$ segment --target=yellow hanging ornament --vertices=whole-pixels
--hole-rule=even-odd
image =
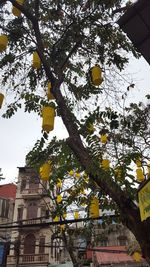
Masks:
[[[75,220],[79,219],[79,214],[76,210],[74,213],[74,218]]]
[[[57,195],[56,201],[58,204],[62,202],[62,196],[61,195]]]
[[[75,175],[76,178],[80,178],[81,176],[81,174],[76,172]]]
[[[55,222],[57,222],[61,219],[57,216],[55,216],[53,220]]]
[[[70,176],[73,176],[74,175],[74,171],[72,170],[71,170],[68,172]]]
[[[136,169],[136,176],[138,181],[141,182],[144,180],[144,176],[143,172],[141,168],[137,168],[139,169]]]
[[[56,188],[61,188],[62,187],[62,183],[61,179],[58,178],[56,186],[58,187]]]
[[[19,17],[21,15],[21,11],[17,8],[14,6],[13,5],[12,10],[13,15]],[[23,4],[25,0],[16,0],[16,1],[18,4],[23,5]]]
[[[102,169],[103,169],[108,171],[110,167],[110,163],[108,159],[103,159],[101,163],[101,165]]]
[[[102,72],[100,66],[96,65],[95,66],[91,68],[90,72],[91,76],[91,81],[93,85],[98,86],[102,83],[103,79],[102,78]]]
[[[122,169],[120,167],[116,167],[114,171],[115,173],[115,175],[117,179],[121,179],[122,177]]]
[[[93,197],[93,199],[91,201],[89,209],[89,216],[92,218],[96,218],[100,216],[99,213],[99,199],[97,197]]]
[[[43,119],[42,124],[42,129],[48,133],[54,129],[54,125],[55,109],[53,107],[45,106],[44,108],[43,106],[42,115]]]
[[[51,82],[48,82],[47,93],[48,100],[54,100],[55,98],[51,92],[52,87]]]
[[[66,220],[67,214],[65,211],[62,216],[64,220],[65,218]]]
[[[8,39],[7,35],[0,35],[0,52],[2,52],[6,50],[8,43]]]
[[[141,254],[138,252],[134,252],[132,256],[133,256],[133,257],[136,262],[140,262],[142,257],[141,258]]]
[[[60,230],[63,231],[65,230],[65,225],[63,224],[61,225],[60,226]]]
[[[51,173],[51,166],[50,162],[48,162],[44,163],[40,168],[40,171],[39,171],[41,179],[45,181],[48,181]]]
[[[138,167],[142,167],[142,164],[140,160],[138,158],[135,163],[137,166]]]
[[[100,139],[103,144],[107,143],[108,139],[106,134],[102,134],[100,138]]]
[[[38,69],[41,67],[41,61],[39,56],[37,52],[38,51],[34,51],[33,56],[33,60],[32,64],[33,68]]]
[[[2,107],[4,96],[1,92],[0,95],[0,109]]]

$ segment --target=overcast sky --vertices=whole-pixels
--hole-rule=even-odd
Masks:
[[[29,152],[33,145],[36,141],[41,135],[41,118],[34,114],[30,114],[20,111],[14,116],[10,119],[5,119],[1,118],[3,111],[3,107],[0,111],[0,165],[3,174],[6,179],[5,182],[13,182],[18,175],[18,171],[17,167],[23,167],[25,164],[25,155]],[[128,72],[134,73],[134,79],[135,87],[130,93],[129,98],[129,102],[140,101],[144,100],[144,95],[150,93],[150,67],[146,61],[142,58],[138,60],[131,60],[130,67],[128,68]],[[55,123],[55,130],[50,133],[50,138],[57,133],[57,135],[60,139],[66,133],[60,119],[57,119]]]

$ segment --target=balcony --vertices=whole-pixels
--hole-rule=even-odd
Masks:
[[[36,198],[41,198],[41,195],[45,195],[46,197],[47,193],[46,190],[43,188],[31,188],[27,189],[23,189],[21,193],[21,194],[24,199],[28,199],[32,198],[33,200],[33,198],[38,199]]]
[[[35,264],[41,264],[39,265],[44,267],[48,266],[49,258],[49,254],[27,254],[25,255],[20,255],[19,258],[19,267],[21,267],[25,265],[23,264],[28,264],[30,267],[35,266],[37,265]],[[10,267],[14,267],[16,262],[16,257],[11,255],[8,255],[7,258],[7,266]]]

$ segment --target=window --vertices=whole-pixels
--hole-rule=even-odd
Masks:
[[[37,218],[37,210],[38,208],[36,202],[31,202],[28,204],[27,211],[27,219],[32,219]]]
[[[40,236],[39,245],[39,254],[44,254],[45,252],[45,246],[44,248],[45,244],[45,238],[43,235],[41,238]]]
[[[21,184],[21,188],[20,186],[21,193],[26,187],[26,180],[24,179],[22,179]]]
[[[29,180],[29,189],[35,189],[39,187],[39,180],[37,176],[34,175],[30,177]]]
[[[35,236],[33,234],[29,234],[25,237],[24,242],[24,254],[35,254]]]
[[[17,220],[19,221],[23,219],[23,207],[19,207],[18,209],[18,213]]]
[[[4,218],[8,218],[9,212],[9,200],[7,199],[1,199],[0,204],[0,217]]]

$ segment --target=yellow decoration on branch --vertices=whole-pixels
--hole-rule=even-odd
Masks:
[[[92,218],[96,218],[100,216],[99,213],[99,199],[97,197],[93,197],[93,199],[91,201],[89,209],[89,216]]]
[[[74,213],[74,218],[75,220],[79,219],[79,214],[76,210]]]
[[[52,87],[51,82],[48,82],[47,93],[48,100],[54,100],[55,98],[51,92]]]
[[[48,181],[51,173],[51,166],[50,162],[48,162],[44,163],[40,168],[40,171],[39,171],[41,179],[45,181]]]
[[[148,164],[147,167],[148,174],[150,174],[150,164]]]
[[[53,107],[45,106],[44,108],[43,106],[42,115],[43,119],[42,124],[42,129],[48,133],[54,129],[54,125],[55,109]]]
[[[21,11],[17,8],[14,6],[13,5],[12,10],[13,15],[19,17],[21,15]],[[23,5],[24,1],[25,0],[16,0],[17,3],[21,5]]]
[[[141,168],[137,168],[139,169],[136,169],[136,176],[138,181],[141,182],[144,180],[144,176],[143,172]]]
[[[103,144],[107,143],[108,139],[106,134],[102,134],[100,138],[100,139]]]
[[[68,172],[70,176],[73,176],[74,175],[74,171],[72,170],[71,170]]]
[[[110,163],[108,159],[103,159],[101,163],[101,165],[102,169],[103,169],[108,171],[110,167]]]
[[[102,72],[100,66],[96,65],[95,66],[91,68],[90,72],[91,76],[91,80],[93,84],[93,85],[98,86],[102,83],[103,79],[102,78]]]
[[[55,216],[53,220],[55,222],[57,222],[61,219],[57,216]]]
[[[62,202],[62,196],[61,195],[57,195],[56,201],[58,204]]]
[[[62,187],[62,183],[61,179],[58,179],[57,182],[56,186],[58,187],[56,188],[61,188]]]
[[[134,252],[132,256],[133,256],[133,257],[136,262],[140,262],[142,258],[140,253],[138,252]]]
[[[0,35],[0,52],[2,52],[6,50],[8,43],[8,39],[7,35]]]
[[[75,175],[76,178],[80,178],[81,176],[81,174],[76,172]]]
[[[142,167],[142,164],[140,160],[138,158],[135,163],[137,166],[138,167]]]
[[[66,220],[67,214],[65,211],[62,216],[64,220],[65,218]]]
[[[41,61],[39,56],[37,52],[38,51],[34,51],[33,56],[33,60],[32,64],[33,68],[38,69],[41,67]]]
[[[0,108],[1,108],[3,103],[4,97],[4,96],[1,92],[0,95]]]

